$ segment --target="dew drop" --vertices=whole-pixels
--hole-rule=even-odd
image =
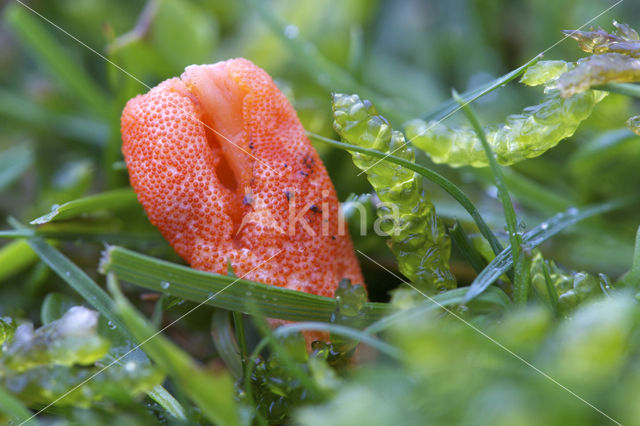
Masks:
[[[216,295],[214,292],[209,292],[207,295],[207,299],[209,300],[213,299]]]
[[[287,38],[292,39],[296,38],[299,34],[299,30],[297,26],[292,24],[286,26],[284,30],[284,34]]]
[[[170,283],[166,281],[162,281],[164,282],[161,282],[161,287],[166,290],[167,289],[170,287]]]
[[[108,321],[107,325],[109,329],[113,330],[116,329],[116,325],[111,321]]]
[[[578,215],[579,211],[576,207],[570,207],[569,209],[568,207],[567,214],[568,214],[572,216]]]
[[[540,224],[540,228],[543,230],[547,230],[549,228],[549,224],[546,222],[544,222]]]

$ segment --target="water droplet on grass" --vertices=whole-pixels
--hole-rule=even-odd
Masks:
[[[296,38],[299,34],[299,30],[297,26],[292,24],[286,26],[284,30],[284,34],[287,38],[292,39]]]
[[[166,281],[162,281],[164,282],[161,282],[161,287],[166,290],[167,289],[170,287],[170,283]]]

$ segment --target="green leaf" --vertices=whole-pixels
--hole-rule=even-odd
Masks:
[[[635,241],[634,254],[632,264],[630,269],[628,273],[620,280],[623,285],[630,286],[636,288],[640,288],[640,226],[637,231]]]
[[[87,116],[70,115],[57,113],[51,109],[41,105],[28,98],[4,89],[0,89],[0,116],[4,116],[7,120],[40,132],[46,132],[46,134],[56,134],[66,138],[70,138],[97,147],[103,147],[109,135],[109,127],[103,122]]]
[[[426,312],[464,303],[468,289],[467,287],[450,290],[443,293],[431,296],[420,305],[410,309],[396,312],[385,317],[368,326],[365,331],[370,334],[378,333],[388,328],[397,322],[401,323],[409,320],[414,316],[419,317]],[[493,308],[497,307],[503,310],[509,310],[513,305],[508,296],[501,290],[495,287],[491,287],[470,302],[476,306],[483,305],[487,305]]]
[[[88,106],[97,114],[103,117],[107,116],[110,109],[109,100],[103,91],[94,81],[86,70],[73,59],[45,26],[40,16],[36,16],[37,12],[28,9],[25,5],[13,3],[6,7],[4,18],[15,33],[18,39],[40,65],[49,71],[61,84],[64,89]]]
[[[578,60],[575,67],[560,76],[557,81],[557,87],[564,98],[570,97],[583,92],[594,86],[598,86],[608,83],[627,83],[640,81],[640,59],[636,59],[619,53],[604,53],[606,54],[594,55]]]
[[[523,280],[527,277],[521,273],[524,268],[524,255],[521,247],[522,241],[522,237],[519,232],[518,219],[500,166],[497,161],[494,153],[486,138],[485,134],[479,122],[477,117],[469,105],[464,103],[454,90],[453,96],[460,104],[465,114],[481,143],[489,163],[490,168],[494,177],[496,186],[498,190],[498,197],[503,207],[507,229],[512,250],[513,259],[515,266],[514,294],[519,294],[525,292],[521,289],[529,284]],[[523,301],[522,299],[516,300],[522,303],[526,303],[526,292]]]
[[[558,60],[556,61],[541,61],[528,68],[522,77],[520,83],[530,86],[535,86],[543,84],[556,79],[563,73],[567,71],[569,64],[565,61]]]
[[[54,205],[50,213],[34,219],[30,223],[36,225],[40,225],[51,222],[72,218],[102,210],[115,211],[137,205],[137,197],[134,191],[130,188],[124,188],[105,192],[78,199],[59,205]]]
[[[593,87],[594,89],[614,93],[620,94],[636,98],[640,98],[640,85],[636,84],[622,83],[605,83],[607,84],[600,85]]]
[[[0,153],[0,190],[5,188],[21,176],[33,163],[33,151],[30,147],[23,145],[16,145]]]
[[[500,164],[509,165],[531,158],[537,157],[556,145],[562,140],[573,135],[582,121],[589,117],[595,107],[608,93],[597,91],[587,91],[565,99],[558,90],[550,90],[544,97],[540,104],[525,108],[521,113],[508,115],[504,123],[485,126],[484,130],[486,137]],[[439,122],[416,119],[405,124],[405,131],[408,138],[414,145],[427,153],[435,163],[444,163],[452,167],[469,165],[473,167],[486,167],[489,163],[481,143],[474,131],[466,127],[449,127]]]
[[[296,321],[310,320],[315,321],[328,321],[335,309],[335,299],[287,289],[279,287],[196,270],[189,267],[175,264],[138,253],[116,246],[111,246],[105,251],[100,268],[103,273],[113,272],[118,278],[141,287],[168,294],[195,302],[239,312],[249,313],[246,301],[250,297],[258,309],[267,317]],[[378,303],[367,303],[364,309],[366,317],[370,323],[388,313],[388,306]]]
[[[242,378],[243,366],[239,348],[234,335],[230,319],[230,313],[222,309],[217,309],[213,315],[211,327],[211,333],[215,347],[219,355],[225,363],[227,367],[236,380]]]
[[[109,274],[109,288],[115,300],[115,307],[122,320],[141,343],[148,354],[159,367],[166,371],[188,396],[195,402],[206,417],[215,424],[225,425],[239,425],[238,411],[236,406],[233,380],[227,372],[212,373],[199,367],[191,358],[158,332],[154,330],[146,320],[138,313],[121,292],[113,275]]]
[[[18,240],[16,241],[12,241],[5,245],[0,250],[0,282],[5,279],[23,270],[34,263],[38,258],[37,254],[32,249],[26,241],[22,240]]]
[[[608,202],[585,208],[581,210],[574,208],[569,208],[566,212],[558,214],[549,220],[542,223],[527,233],[523,237],[523,246],[529,249],[533,249],[560,232],[566,228],[586,218],[614,210],[630,204],[637,201],[638,197],[624,197]],[[490,263],[474,280],[469,288],[464,300],[468,302],[484,292],[490,285],[513,266],[513,258],[510,245],[494,258]]]
[[[65,294],[52,292],[47,294],[41,306],[41,320],[44,325],[48,324],[60,318],[72,307],[79,304],[72,298]]]
[[[1,413],[9,417],[13,422],[20,422],[20,425],[26,425],[35,426],[39,424],[34,415],[16,398],[10,393],[5,390],[4,388],[0,387],[0,413]],[[0,420],[2,420],[2,416],[0,416]]]
[[[435,207],[423,190],[423,180],[419,174],[409,169],[399,168],[377,158],[352,152],[354,164],[365,173],[381,202],[377,212],[383,230],[391,239],[390,247],[398,262],[398,268],[414,285],[423,290],[432,293],[456,287],[456,281],[449,267],[451,243],[443,224],[437,216]],[[410,162],[415,163],[415,153],[405,140],[403,134],[392,129],[388,121],[378,113],[370,101],[360,99],[359,95],[349,95],[334,93],[332,105],[334,121],[333,126],[342,139],[355,145],[376,149],[389,154],[393,154]]]
[[[481,272],[486,266],[486,262],[478,252],[472,243],[460,222],[457,219],[455,225],[450,229],[449,233],[455,245],[463,256],[469,263],[477,273]]]
[[[405,159],[376,150],[360,147],[359,146],[337,141],[307,131],[308,136],[316,140],[344,150],[362,153],[374,157],[393,163],[398,164],[408,169],[413,170],[440,187],[449,194],[468,212],[475,222],[480,232],[487,240],[496,254],[502,251],[502,246],[486,223],[473,203],[460,188],[443,176],[432,170],[419,164],[414,163]]]

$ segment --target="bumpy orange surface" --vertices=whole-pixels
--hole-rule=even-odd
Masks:
[[[237,275],[252,280],[331,297],[340,279],[346,277],[357,283],[364,283],[348,234],[338,226],[339,205],[334,188],[321,161],[306,136],[294,109],[266,72],[246,59],[233,59],[211,65],[188,66],[181,77],[166,80],[148,92],[129,101],[124,110],[121,121],[124,154],[132,184],[151,221],[184,259],[194,268],[225,274],[228,258]]]

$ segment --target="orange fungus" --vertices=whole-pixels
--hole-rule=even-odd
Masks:
[[[256,281],[330,297],[342,278],[348,278],[354,283],[364,283],[349,237],[341,223],[338,200],[334,188],[322,163],[307,137],[294,109],[266,72],[246,59],[233,59],[211,65],[188,66],[181,77],[166,80],[148,92],[129,101],[124,110],[121,121],[123,151],[133,186],[150,219],[181,257],[196,269],[225,274],[229,260],[237,276]]]

